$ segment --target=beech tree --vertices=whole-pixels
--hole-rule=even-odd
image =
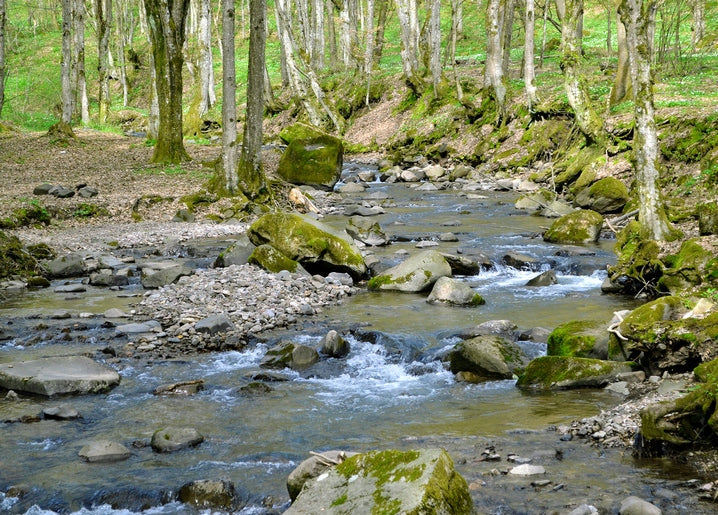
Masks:
[[[190,0],[144,0],[149,34],[151,40],[155,71],[155,81],[159,111],[159,124],[156,144],[151,161],[155,163],[177,163],[191,159],[184,148],[182,125],[183,118],[182,105],[183,80],[182,71],[184,60],[182,50],[185,39],[185,25]]]
[[[84,0],[73,0],[72,5],[72,32],[73,36],[72,53],[71,76],[72,88],[75,94],[75,98],[73,102],[75,112],[79,114],[82,124],[85,125],[89,124],[89,103],[88,99],[85,66],[85,5]]]
[[[658,185],[659,173],[658,167],[659,153],[653,93],[653,72],[652,68],[653,50],[653,38],[658,0],[622,0],[617,11],[626,29],[628,59],[633,90],[634,110],[634,167],[639,200],[639,222],[646,237],[655,240],[668,240],[676,236],[676,230],[670,225],[664,210]]]
[[[420,71],[419,62],[419,26],[416,0],[396,0],[397,12],[399,23],[402,43],[401,54],[404,77],[407,86],[413,91],[415,95],[419,95],[423,92],[424,86]]]
[[[503,18],[506,5],[504,0],[489,0],[487,9],[486,20],[487,46],[486,44],[486,58],[484,82],[484,88],[492,95],[497,106],[498,116],[497,123],[500,124],[504,122],[506,107],[506,87],[502,64],[502,54],[501,21]]]
[[[5,0],[0,0],[0,114],[1,116],[4,103],[5,68],[5,41],[6,19],[6,5]]]
[[[222,0],[222,93],[222,187],[232,195],[238,186],[236,140],[237,135],[236,118],[236,80],[235,57],[235,38],[234,34],[235,22],[235,13],[234,0]]]
[[[109,62],[109,39],[112,16],[112,0],[95,0],[95,14],[97,22],[98,52],[98,71],[99,93],[98,103],[99,105],[99,121],[104,124],[107,120],[111,103],[110,99],[109,76],[108,64]]]
[[[525,27],[524,48],[524,66],[523,73],[528,106],[529,112],[533,112],[535,107],[538,102],[535,83],[534,85],[535,73],[535,68],[534,63],[535,57],[534,53],[535,37],[535,17],[534,0],[526,0],[525,15],[524,23]]]
[[[62,41],[61,74],[61,88],[62,108],[61,121],[69,129],[73,113],[73,93],[71,79],[71,68],[72,54],[71,50],[72,44],[71,31],[72,9],[72,0],[62,0]]]

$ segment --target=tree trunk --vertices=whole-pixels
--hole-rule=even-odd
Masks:
[[[335,23],[334,15],[335,13],[335,6],[332,0],[326,0],[325,4],[327,13],[327,31],[329,39],[329,66],[331,70],[335,70],[337,67],[337,52],[338,54],[337,45]]]
[[[152,159],[153,163],[177,163],[191,159],[183,146],[182,115],[182,93],[183,89],[182,70],[184,62],[182,50],[185,36],[185,24],[190,0],[180,0],[173,2],[169,0],[144,0],[156,71],[156,84],[159,109],[159,126],[157,140]]]
[[[578,127],[590,142],[598,142],[602,140],[602,123],[592,106],[585,79],[581,74],[580,66],[582,59],[580,42],[577,38],[579,23],[583,15],[583,0],[558,0],[556,4],[561,22],[561,45],[562,55],[560,64],[564,77],[564,87],[569,103],[573,110]]]
[[[223,186],[226,191],[232,194],[236,191],[238,184],[236,143],[237,136],[236,117],[236,80],[235,57],[235,13],[234,0],[222,0],[222,45],[223,49],[222,58],[222,158]]]
[[[199,109],[200,118],[213,106],[216,101],[216,97],[214,89],[214,81],[213,62],[211,38],[211,23],[210,0],[201,0],[199,6],[199,48],[200,52],[199,59],[201,98]]]
[[[0,0],[0,117],[2,113],[4,102],[5,72],[5,47],[6,15],[6,5],[5,0]]]
[[[71,77],[72,45],[71,34],[72,12],[72,4],[73,0],[62,0],[62,49],[61,72],[62,111],[61,120],[63,123],[68,125],[72,122],[73,108],[73,95]]]
[[[311,9],[311,35],[311,66],[317,70],[321,70],[325,65],[324,54],[325,48],[324,22],[325,6],[324,0],[312,0]]]
[[[429,66],[432,77],[432,83],[435,97],[439,97],[439,87],[442,77],[441,54],[441,25],[440,10],[441,4],[440,0],[432,0],[431,4],[431,9],[429,23],[429,51],[430,53]]]
[[[505,118],[506,102],[506,87],[504,81],[502,62],[501,28],[502,12],[505,5],[504,0],[489,0],[486,17],[487,46],[484,83],[484,87],[489,89],[495,100],[497,107],[498,115],[497,124],[502,124]]]
[[[628,49],[628,45],[626,37],[626,27],[622,21],[618,18],[617,23],[617,42],[618,50],[616,75],[609,99],[609,108],[618,104],[627,98],[631,93],[631,76],[629,68]]]
[[[635,124],[634,135],[635,170],[639,201],[639,222],[646,237],[655,240],[673,239],[676,235],[676,231],[669,222],[663,208],[658,182],[659,176],[659,151],[654,112],[652,58],[652,43],[650,39],[653,33],[657,8],[657,0],[621,0],[618,11],[621,19],[626,28],[628,55],[633,91]]]
[[[693,54],[697,51],[699,43],[703,38],[705,34],[705,0],[692,0],[692,15],[693,19],[691,43],[691,47]]]
[[[383,53],[384,37],[389,8],[389,0],[377,0],[376,4],[378,9],[378,12],[376,24],[376,29],[374,37],[374,45],[373,60],[375,66],[379,66],[380,61]]]
[[[264,93],[263,83],[264,77],[266,33],[266,0],[250,0],[250,32],[248,68],[247,103],[240,162],[238,168],[239,184],[244,194],[250,198],[256,198],[266,191],[266,182],[262,165],[261,153],[263,129]]]
[[[73,21],[74,41],[72,48],[73,81],[75,86],[74,90],[76,95],[74,107],[79,110],[80,119],[83,125],[88,125],[90,121],[89,116],[89,103],[87,93],[85,66],[85,7],[84,0],[74,0],[72,18]]]
[[[501,39],[502,71],[503,76],[506,77],[510,76],[510,61],[513,31],[514,9],[514,0],[503,0],[504,5],[502,11]]]
[[[416,0],[396,0],[398,17],[400,29],[402,44],[401,54],[404,77],[408,87],[412,90],[415,95],[419,96],[423,93],[424,87],[424,83],[419,70],[419,27]]]
[[[534,0],[526,0],[525,17],[524,61],[524,80],[529,112],[533,112],[536,105],[538,103],[536,91],[536,87],[534,83],[535,75],[535,67],[534,63],[535,59],[534,51],[535,23]]]
[[[112,5],[111,0],[95,0],[95,16],[97,21],[98,53],[98,71],[99,93],[98,101],[99,107],[99,122],[103,124],[107,122],[111,104],[109,82],[108,58],[109,50],[109,38],[110,28],[112,21]]]
[[[340,10],[340,52],[342,59],[342,63],[347,70],[356,70],[358,66],[358,62],[355,53],[357,46],[357,30],[358,22],[356,13],[357,9],[356,0],[343,0],[342,6]]]
[[[128,106],[129,88],[129,81],[127,72],[125,35],[126,25],[126,5],[120,0],[115,9],[117,24],[116,22],[117,34],[116,38],[117,42],[118,68],[119,68],[120,81],[123,91],[123,106]]]

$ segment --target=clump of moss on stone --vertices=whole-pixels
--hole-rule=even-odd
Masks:
[[[8,235],[0,230],[0,279],[17,275],[23,277],[37,275],[41,269],[37,261],[23,246],[22,242],[15,235]]]

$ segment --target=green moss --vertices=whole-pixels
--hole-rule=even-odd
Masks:
[[[40,271],[40,266],[35,258],[27,251],[24,248],[21,241],[15,235],[8,235],[0,230],[0,278],[4,278],[16,275],[24,277],[35,275]]]
[[[470,304],[475,306],[480,305],[484,305],[486,302],[484,298],[479,294],[477,292],[472,298],[470,302]]]
[[[332,502],[331,506],[339,506],[345,503],[347,503],[346,502],[348,498],[346,494],[344,494],[336,499]]]
[[[287,257],[271,245],[265,244],[256,247],[248,258],[248,262],[259,266],[273,273],[277,273],[283,270],[287,270],[293,273],[297,271],[299,263]]]
[[[517,386],[547,389],[552,388],[560,388],[570,383],[576,386],[598,386],[601,382],[601,378],[624,371],[630,370],[631,363],[623,363],[593,359],[561,356],[542,356],[531,361],[517,382]]]
[[[392,284],[393,282],[390,276],[386,275],[380,275],[372,278],[368,281],[367,286],[369,290],[376,290],[380,289],[382,285],[388,284]]]
[[[565,323],[554,329],[550,334],[547,341],[547,355],[557,356],[594,357],[593,354],[597,341],[597,336],[601,331],[607,334],[605,322],[593,320],[579,320]]]
[[[714,283],[718,277],[718,267],[714,252],[703,247],[697,239],[689,239],[684,242],[677,254],[666,256],[663,261],[666,266],[663,276],[659,281],[659,285],[662,290],[677,294],[689,289],[700,286],[706,283]]]
[[[586,168],[599,166],[605,159],[603,156],[603,149],[596,146],[589,146],[568,153],[560,160],[556,164],[556,169],[563,169],[555,177],[554,182],[557,187],[561,187],[575,181]]]
[[[603,221],[603,216],[596,212],[591,210],[580,210],[563,216],[554,222],[549,229],[544,235],[544,240],[548,242],[558,243],[579,244],[588,243],[597,241]]]

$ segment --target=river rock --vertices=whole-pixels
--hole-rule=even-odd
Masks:
[[[50,397],[57,395],[79,395],[105,392],[120,384],[120,376],[115,370],[84,356],[59,356],[28,361],[0,364],[0,387],[7,389],[37,394]]]
[[[233,323],[226,314],[220,314],[216,315],[211,315],[199,321],[195,325],[195,329],[197,332],[206,333],[213,335],[220,332],[226,332],[234,329],[235,327]]]
[[[42,413],[44,419],[49,420],[71,420],[75,419],[80,418],[79,412],[75,409],[70,407],[64,406],[57,406],[43,409]]]
[[[204,441],[204,436],[195,429],[190,427],[170,427],[158,430],[153,435],[151,441],[151,445],[154,451],[160,453],[165,453],[174,452],[186,448],[198,445]]]
[[[73,283],[67,284],[60,285],[54,288],[54,292],[59,293],[83,293],[87,291],[86,285],[79,283]]]
[[[524,254],[513,252],[509,252],[502,257],[502,263],[505,265],[518,270],[538,270],[541,264],[537,258]]]
[[[51,278],[57,278],[78,277],[84,275],[86,272],[86,268],[84,260],[82,256],[78,254],[70,254],[45,262],[44,266],[47,271],[47,276]]]
[[[56,197],[61,199],[70,198],[75,195],[75,191],[62,185],[54,185],[48,192],[48,194]]]
[[[662,513],[661,509],[654,505],[636,496],[630,496],[622,501],[619,510],[619,515],[661,515]]]
[[[157,386],[153,392],[154,395],[167,395],[188,396],[197,394],[200,391],[204,389],[204,380],[190,380],[192,381],[187,381]]]
[[[464,340],[480,336],[492,335],[499,336],[508,341],[516,341],[517,338],[516,333],[517,325],[509,320],[490,320],[468,329],[463,330],[459,332],[458,336]]]
[[[516,466],[509,470],[509,474],[514,475],[522,476],[541,475],[546,473],[545,467],[538,465],[534,465],[526,463]]]
[[[125,334],[130,335],[134,334],[149,333],[161,328],[161,324],[158,322],[153,320],[149,320],[149,321],[132,323],[120,325],[115,328],[115,332],[118,334]]]
[[[128,459],[132,453],[123,445],[116,442],[105,440],[99,440],[90,443],[82,448],[77,454],[86,461],[94,463],[99,462],[109,462],[122,461]]]
[[[96,197],[99,193],[99,192],[96,188],[89,186],[85,186],[83,187],[82,187],[77,190],[77,194],[81,197],[86,199]]]
[[[477,275],[485,263],[484,258],[488,260],[487,256],[479,256],[480,261],[479,261],[463,256],[445,253],[441,254],[449,264],[453,275],[461,275],[470,276]],[[492,264],[488,261],[488,267]]]
[[[147,289],[159,288],[168,284],[176,282],[180,277],[187,276],[192,274],[192,270],[180,264],[176,264],[172,263],[158,268],[151,266],[146,266],[142,268],[141,279],[142,286]]]
[[[609,334],[606,322],[601,320],[578,320],[567,322],[556,327],[547,338],[547,354],[554,356],[568,356],[601,359],[608,359]]]
[[[344,194],[351,194],[362,193],[367,190],[365,185],[359,183],[351,182],[339,187],[337,191]]]
[[[236,512],[242,509],[247,504],[237,494],[234,484],[230,481],[217,479],[217,480],[204,479],[206,480],[198,480],[187,483],[181,486],[178,493],[178,499],[182,502],[200,510],[218,510]]]
[[[374,513],[427,513],[446,514],[473,513],[474,509],[468,486],[464,478],[454,470],[453,462],[445,450],[438,449],[402,452],[394,450],[376,451],[350,457],[340,465],[330,468],[314,479],[308,481],[285,515],[305,515],[350,513],[360,515],[368,515]]]
[[[519,197],[514,204],[514,208],[533,212],[537,212],[545,208],[556,199],[556,195],[554,192],[544,189],[540,189],[540,190],[527,193]]]
[[[354,282],[352,278],[349,274],[336,272],[330,272],[324,279],[327,284],[331,284],[341,286],[353,286]]]
[[[440,252],[432,250],[428,250],[410,257],[398,265],[371,279],[368,284],[369,290],[392,290],[406,292],[420,292],[428,289],[441,277],[450,277],[452,273],[449,264]]]
[[[598,240],[603,223],[603,216],[595,211],[589,210],[580,210],[564,216],[555,221],[544,235],[544,240],[551,243],[570,244],[576,244],[593,243]]]
[[[335,231],[327,225],[317,221],[308,216],[288,213],[271,213],[263,216],[248,229],[249,239],[256,245],[269,244],[290,259],[297,261],[311,273],[319,273],[325,275],[333,271],[349,273],[356,280],[362,279],[366,274],[366,266],[359,250],[347,234]]]
[[[320,352],[328,356],[336,358],[342,358],[347,356],[350,351],[350,344],[335,330],[330,330],[323,338],[320,343]]]
[[[443,177],[446,173],[446,170],[442,166],[438,165],[432,165],[424,169],[424,172],[427,179],[431,181],[437,181]]]
[[[228,267],[232,265],[241,265],[247,263],[250,255],[251,255],[255,247],[246,236],[241,236],[237,241],[233,243],[218,255],[214,262],[214,266],[219,268],[224,267]]]
[[[129,315],[120,309],[118,308],[110,308],[103,313],[103,317],[106,318],[127,318]]]
[[[287,182],[298,185],[308,185],[316,189],[327,191],[331,191],[340,178],[343,161],[343,145],[341,140],[310,127],[311,134],[307,132],[291,140],[280,159],[277,172]]]
[[[301,491],[304,485],[308,480],[316,478],[335,464],[343,462],[346,458],[357,455],[359,453],[336,450],[329,450],[314,455],[304,460],[296,467],[292,470],[287,479],[287,489],[291,500],[294,501]]]
[[[575,211],[575,208],[563,200],[558,199],[549,203],[542,209],[538,213],[540,216],[548,218],[559,218],[565,215],[567,215]]]
[[[387,245],[390,241],[377,222],[363,217],[354,216],[349,219],[346,228],[346,232],[355,239],[369,246],[380,246]]]
[[[485,304],[483,297],[471,288],[467,283],[448,277],[440,277],[434,285],[426,301],[431,304],[447,304],[459,306],[476,306]]]
[[[276,369],[291,368],[296,370],[300,370],[308,367],[319,361],[319,356],[315,348],[304,345],[296,344],[289,341],[283,341],[268,350],[260,362],[260,367]]]
[[[96,286],[113,287],[125,286],[129,284],[129,280],[127,276],[113,274],[111,270],[102,270],[102,271],[90,274],[89,280],[89,284]]]
[[[595,182],[589,187],[585,188],[578,193],[574,201],[577,206],[585,209],[589,209],[602,214],[618,212],[625,206],[629,199],[629,194],[628,190],[622,181],[612,177],[605,177]]]
[[[366,217],[379,215],[385,213],[385,210],[380,206],[353,205],[349,205],[344,208],[344,216],[357,216]]]
[[[500,337],[486,335],[488,336],[480,336],[458,343],[449,354],[450,369],[453,373],[470,372],[486,380],[495,379],[510,379],[516,369],[524,366],[527,360],[521,348],[516,344]]]
[[[35,186],[33,190],[33,194],[36,195],[48,195],[50,191],[53,187],[53,185],[48,183],[42,183],[42,184]]]
[[[597,508],[591,505],[586,504],[582,504],[565,514],[568,515],[597,515],[599,512]]]
[[[558,279],[554,270],[548,270],[530,279],[526,284],[526,286],[535,287],[543,287],[553,285],[558,283]]]
[[[297,273],[301,273],[305,271],[298,262],[289,258],[280,251],[271,245],[267,244],[263,244],[254,248],[253,252],[248,259],[248,263],[258,266],[269,272],[276,273],[284,272]]]
[[[602,387],[611,382],[617,381],[620,374],[632,371],[631,362],[622,362],[606,361],[594,359],[559,356],[545,356],[534,359],[530,362],[517,382],[517,387],[539,389],[566,389],[588,387],[597,388]]]

